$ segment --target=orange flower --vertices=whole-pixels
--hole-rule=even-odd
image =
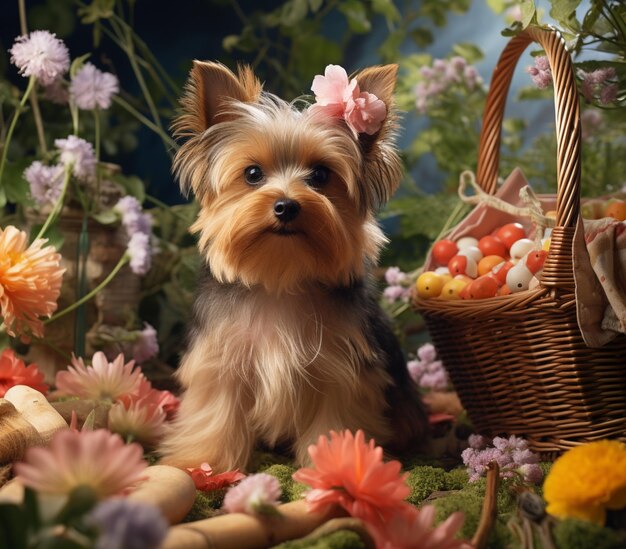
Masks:
[[[37,239],[29,247],[26,233],[8,225],[4,230],[0,229],[0,310],[7,333],[14,337],[20,336],[23,341],[28,342],[31,333],[38,337],[43,337],[43,324],[39,317],[50,317],[56,309],[64,270],[60,265],[61,257],[52,246],[43,247],[47,239]]]
[[[293,475],[294,480],[308,485],[314,488],[307,493],[306,498],[311,510],[317,510],[333,504],[341,505],[351,516],[362,520],[378,531],[384,531],[385,518],[405,509],[409,504],[403,501],[411,491],[405,481],[407,474],[401,474],[401,465],[399,461],[382,462],[383,451],[381,447],[375,447],[374,439],[365,444],[363,431],[358,430],[355,437],[347,430],[341,434],[331,431],[330,440],[324,436],[320,436],[317,445],[309,446],[309,453],[315,469],[302,468]]]
[[[126,439],[131,439],[150,447],[157,443],[163,435],[165,426],[166,414],[156,401],[151,400],[148,396],[140,399],[124,399],[114,405],[110,410],[108,418],[108,426],[111,431],[119,434]]]
[[[7,390],[16,385],[26,385],[35,389],[46,395],[49,386],[44,383],[44,374],[40,372],[35,364],[25,365],[24,361],[16,357],[14,351],[10,349],[4,349],[0,355],[0,398],[4,396]]]

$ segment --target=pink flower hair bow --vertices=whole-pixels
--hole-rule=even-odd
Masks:
[[[310,108],[311,115],[318,118],[344,119],[356,137],[360,132],[372,135],[379,131],[387,115],[386,104],[375,95],[367,92],[361,92],[356,78],[350,80],[344,68],[338,65],[327,65],[324,75],[315,75],[311,88],[315,95],[316,101]]]

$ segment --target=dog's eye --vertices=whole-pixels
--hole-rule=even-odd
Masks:
[[[318,165],[318,166],[313,167],[310,177],[308,179],[309,184],[315,187],[323,186],[324,184],[328,182],[330,175],[330,171],[328,167]]]
[[[247,183],[251,185],[258,185],[262,181],[264,177],[264,173],[260,167],[256,165],[252,165],[245,168],[244,172],[244,176]]]

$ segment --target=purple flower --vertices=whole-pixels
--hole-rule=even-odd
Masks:
[[[487,446],[488,440],[487,438],[481,435],[477,434],[471,434],[468,439],[469,447],[475,449],[479,449],[477,450],[483,449]]]
[[[34,161],[24,172],[24,177],[29,184],[31,195],[39,207],[56,204],[60,197],[62,191],[64,175],[64,167],[61,165],[47,166],[38,161]]]
[[[74,135],[70,135],[65,139],[55,139],[55,146],[59,149],[61,162],[65,165],[72,164],[73,173],[79,180],[86,181],[93,179],[95,176],[96,164],[96,160],[93,147],[90,143]]]
[[[427,343],[418,348],[417,354],[420,360],[427,363],[433,362],[436,358],[436,349],[432,343]]]
[[[539,484],[543,478],[543,472],[538,464],[533,463],[529,463],[523,465],[519,467],[519,471],[522,475],[526,483]]]
[[[144,323],[144,328],[140,333],[138,340],[133,344],[133,359],[139,364],[157,355],[159,351],[159,347],[158,343],[156,330],[148,323]]]
[[[70,93],[74,102],[80,109],[87,110],[92,110],[97,108],[108,109],[111,105],[113,95],[119,93],[119,83],[117,77],[110,73],[101,71],[92,64],[87,62],[80,69],[72,79],[70,86]]]
[[[581,80],[581,91],[586,101],[591,103],[597,100],[604,105],[610,104],[616,100],[619,89],[615,81],[617,77],[615,69],[611,67],[607,67],[588,72],[581,70],[578,71],[578,76]]]
[[[52,33],[44,30],[38,30],[17,38],[13,46],[9,51],[11,55],[11,62],[16,65],[21,75],[27,77],[33,76],[44,85],[49,85],[68,71],[70,64],[69,52],[65,44]]]
[[[137,232],[131,235],[126,252],[130,255],[130,267],[133,272],[138,275],[145,275],[149,270],[151,266],[152,252],[150,244],[150,237],[147,233]]]
[[[436,371],[423,374],[419,381],[420,387],[435,390],[444,391],[448,386],[448,381],[447,376],[445,370],[441,369]]]
[[[117,204],[114,206],[114,210],[122,216],[122,223],[125,227],[128,235],[131,236],[137,232],[149,234],[153,224],[153,220],[151,215],[142,211],[142,206],[136,198],[132,196],[125,196],[119,200]]]
[[[281,490],[279,480],[269,474],[259,473],[247,477],[240,482],[237,486],[230,488],[224,498],[223,509],[230,513],[262,514],[275,513],[276,511],[275,507],[280,503]]]
[[[424,363],[418,360],[412,360],[407,363],[407,367],[410,375],[413,380],[414,381],[419,384],[419,381],[426,371],[426,368]]]
[[[534,59],[535,66],[526,68],[526,72],[530,74],[533,81],[539,89],[544,89],[548,87],[552,84],[552,74],[547,57],[541,56]]]
[[[395,285],[400,285],[404,283],[408,280],[407,274],[401,271],[399,267],[394,266],[387,269],[385,273],[385,279],[388,285],[392,286]]]
[[[99,534],[95,547],[97,549],[158,549],[167,535],[168,525],[158,508],[152,505],[130,501],[122,498],[113,498],[98,504],[87,516],[87,523],[98,528]]]
[[[394,303],[399,300],[408,300],[409,295],[409,291],[408,289],[398,285],[389,286],[383,291],[383,295],[386,300],[390,303]]]

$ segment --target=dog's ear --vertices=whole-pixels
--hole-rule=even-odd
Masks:
[[[370,206],[376,208],[386,203],[399,185],[402,175],[402,166],[395,147],[395,139],[397,131],[397,116],[395,108],[394,93],[397,78],[398,64],[389,64],[382,66],[375,66],[364,69],[355,75],[360,91],[364,91],[375,95],[386,104],[387,112],[386,117],[380,129],[375,134],[371,135],[364,133],[359,134],[359,139],[365,158],[364,174],[369,187],[370,201]]]
[[[244,102],[252,102],[257,101],[261,93],[262,86],[249,66],[239,65],[237,76],[225,66],[215,62],[204,62],[195,60],[186,87],[185,94],[181,101],[182,113],[175,121],[172,128],[176,137],[190,137],[203,132],[209,127],[217,122],[229,119],[226,111],[229,100],[236,100]]]

